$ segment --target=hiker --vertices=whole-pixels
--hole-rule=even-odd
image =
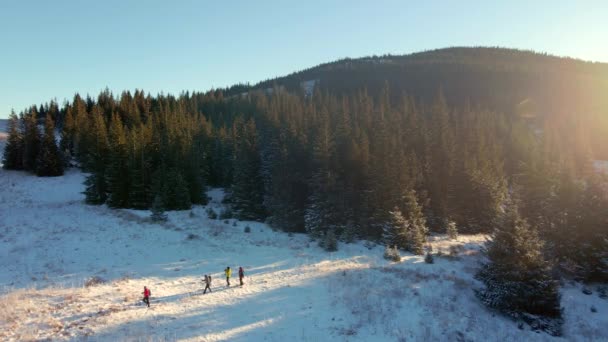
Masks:
[[[212,292],[210,287],[211,285],[212,279],[210,275],[206,275],[205,273],[204,278],[205,288],[203,294],[205,294],[208,289],[210,293],[211,292]]]
[[[238,274],[240,282],[240,286],[243,286],[244,271],[242,267],[239,267]]]
[[[229,266],[223,271],[225,272],[227,285],[229,288],[230,284],[231,270]]]
[[[143,296],[144,294],[143,302],[146,303],[148,307],[150,307],[149,298],[151,295],[151,291],[145,285],[144,287]]]

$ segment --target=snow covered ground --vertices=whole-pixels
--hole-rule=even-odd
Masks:
[[[422,257],[406,254],[399,264],[383,260],[383,247],[363,243],[341,244],[338,252],[326,253],[304,235],[275,232],[262,223],[210,220],[205,213],[206,207],[196,206],[191,211],[171,212],[167,223],[157,224],[148,221],[148,211],[112,210],[104,206],[88,206],[83,203],[83,173],[71,170],[63,177],[39,178],[20,172],[0,170],[0,341],[46,340],[131,341],[531,341],[571,340],[577,341],[608,340],[608,300],[599,298],[594,286],[592,295],[584,295],[579,284],[565,284],[562,294],[565,311],[565,338],[556,338],[524,328],[519,330],[516,323],[485,309],[474,297],[473,288],[480,286],[473,278],[484,236],[463,236],[454,242],[441,237],[431,238],[435,253],[440,251],[447,256],[435,257],[435,264],[425,264]],[[213,292],[203,295],[201,279],[206,272],[213,275]],[[152,290],[151,309],[144,307],[140,300],[144,284]],[[231,288],[226,287],[221,272],[227,265],[235,269]],[[213,189],[209,206],[219,213],[222,191]],[[235,271],[242,265],[246,270],[245,286],[239,287]],[[94,276],[104,281],[99,285],[86,284]]]

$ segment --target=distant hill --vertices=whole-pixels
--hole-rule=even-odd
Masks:
[[[398,97],[404,92],[428,104],[435,97],[440,88],[450,105],[463,105],[469,103],[532,119],[575,117],[589,127],[595,151],[608,157],[608,143],[600,137],[608,137],[608,65],[520,50],[497,48],[474,48],[454,47],[398,56],[394,55],[376,56],[352,59],[348,58],[320,65],[285,76],[263,81],[253,86],[239,85],[226,89],[225,95],[236,95],[256,89],[266,89],[277,87],[310,94],[315,90],[328,91],[334,94],[349,94],[365,89],[372,95],[377,96],[384,86],[388,85],[393,96]]]
[[[542,104],[548,101],[565,102],[561,95],[566,95],[570,100],[588,98],[598,99],[602,90],[608,90],[608,64],[587,62],[575,59],[558,57],[527,51],[497,48],[447,48],[405,55],[394,55],[376,56],[353,59],[348,58],[321,65],[285,76],[261,82],[250,87],[240,85],[227,90],[232,94],[250,90],[271,88],[276,85],[297,91],[307,87],[313,80],[322,89],[337,93],[350,92],[365,88],[372,94],[377,94],[387,81],[394,93],[406,92],[411,95],[427,100],[435,96],[440,87],[451,103],[468,101],[509,110],[514,108],[523,101],[530,100]]]

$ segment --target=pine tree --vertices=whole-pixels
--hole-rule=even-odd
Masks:
[[[310,194],[306,208],[305,215],[305,228],[308,233],[315,237],[323,237],[329,230],[336,230],[339,223],[337,219],[337,212],[333,196],[335,196],[335,174],[331,171],[330,163],[333,153],[333,141],[327,123],[322,123],[316,135],[313,150],[313,164],[315,169],[309,182]]]
[[[107,131],[104,117],[99,107],[94,106],[91,113],[92,117],[92,121],[89,128],[90,140],[86,156],[88,168],[91,173],[85,181],[86,188],[84,193],[86,203],[91,204],[101,204],[105,203],[108,197],[108,187],[106,173],[106,167],[109,151],[107,136]]]
[[[577,222],[572,224],[576,229],[570,233],[570,237],[560,237],[563,239],[568,239],[572,245],[572,238],[574,238],[575,245],[572,252],[572,258],[580,267],[583,273],[582,276],[588,281],[599,281],[604,282],[608,281],[608,194],[605,181],[598,177],[594,177],[588,180],[579,202],[578,208],[574,210],[573,217]]]
[[[162,198],[160,195],[156,195],[153,202],[151,209],[151,217],[152,221],[156,222],[160,222],[167,221],[167,215],[165,212],[165,210]]]
[[[36,163],[40,147],[40,136],[37,119],[37,112],[33,109],[25,116],[24,121],[23,150],[23,169],[29,171],[36,171]]]
[[[239,219],[248,220],[263,220],[266,216],[266,210],[263,205],[264,201],[264,186],[261,171],[261,163],[255,122],[251,119],[247,123],[241,124],[237,122],[235,126],[237,136],[235,156],[234,173],[234,178],[231,190],[231,198],[233,210]]]
[[[325,233],[325,236],[322,242],[322,246],[325,250],[329,252],[333,252],[338,250],[338,243],[336,235],[333,230],[330,230]]]
[[[491,240],[484,251],[487,261],[475,276],[485,284],[485,288],[477,291],[478,296],[484,304],[491,308],[515,317],[528,314],[558,319],[561,317],[560,299],[558,284],[551,276],[551,267],[542,255],[543,243],[536,230],[520,217],[516,206],[510,202],[506,212],[496,227]],[[550,329],[552,333],[559,334],[559,320],[556,320],[556,326]]]
[[[454,240],[458,238],[458,232],[456,224],[454,221],[448,220],[447,224],[446,225],[446,235],[447,235],[449,239]]]
[[[55,134],[55,126],[51,114],[47,114],[45,121],[45,129],[44,136],[41,142],[36,164],[36,174],[39,176],[62,176],[64,171],[63,166],[64,163],[56,143]]]
[[[450,111],[448,107],[444,95],[441,89],[430,111],[430,121],[429,140],[427,156],[429,166],[427,172],[427,182],[431,200],[431,205],[433,209],[433,214],[429,219],[433,226],[449,215],[448,199],[453,190],[452,178],[454,171],[454,158],[455,140],[450,118]]]
[[[19,128],[19,120],[16,114],[12,111],[9,117],[8,136],[3,155],[3,169],[21,170],[23,167],[23,137]]]
[[[383,238],[387,246],[392,246],[398,248],[407,249],[408,245],[408,221],[404,217],[398,207],[395,207],[390,213],[391,220],[385,225],[384,229]]]
[[[135,129],[131,132],[129,146],[130,146],[129,159],[129,179],[130,184],[128,197],[129,201],[129,207],[137,209],[145,209],[149,207],[150,203],[150,188],[148,172],[149,164],[145,156],[143,136],[143,133],[137,132]]]
[[[424,252],[424,245],[426,241],[426,235],[428,232],[428,228],[426,225],[426,220],[422,212],[422,208],[418,203],[416,192],[413,190],[409,190],[405,196],[405,205],[403,213],[406,219],[407,241],[406,251],[407,250],[415,254],[422,255]]]
[[[114,114],[111,120],[109,132],[108,143],[109,150],[108,163],[106,167],[106,174],[109,194],[108,201],[109,207],[122,208],[127,207],[129,202],[130,180],[127,162],[127,155],[128,157],[126,134],[123,125],[119,116]]]
[[[169,178],[168,183],[169,188],[168,189],[171,205],[167,207],[172,210],[186,210],[191,209],[192,203],[190,197],[190,193],[188,188],[188,184],[180,172],[176,170],[173,170],[168,173]]]
[[[71,161],[74,156],[74,141],[77,129],[72,107],[68,106],[64,117],[63,122],[59,147],[63,162],[65,167],[69,166]]]
[[[385,248],[384,254],[383,256],[385,259],[397,262],[401,261],[401,257],[399,251],[397,247],[392,247],[387,245]]]
[[[75,129],[72,136],[72,144],[73,154],[80,163],[86,162],[88,154],[88,149],[91,145],[93,140],[89,134],[90,120],[91,119],[88,114],[87,103],[81,98],[79,94],[76,94],[72,102],[71,111],[73,118]],[[67,138],[67,143],[71,139]],[[66,135],[70,133],[66,131]],[[69,125],[66,129],[69,129]]]

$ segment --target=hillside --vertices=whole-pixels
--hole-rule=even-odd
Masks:
[[[449,104],[459,106],[468,104],[477,105],[508,114],[532,118],[536,125],[542,126],[546,120],[562,121],[564,117],[579,122],[588,130],[590,143],[599,159],[608,159],[608,101],[608,63],[595,63],[520,50],[482,47],[471,48],[457,47],[429,51],[405,55],[391,55],[346,59],[324,64],[288,75],[261,82],[251,87],[239,85],[227,90],[227,94],[233,95],[256,89],[267,89],[278,86],[291,91],[312,93],[311,82],[320,90],[335,94],[353,94],[365,88],[371,96],[378,96],[385,85],[389,85],[393,97],[398,98],[403,92],[425,103],[433,102],[440,88]],[[576,124],[568,123],[569,128]]]
[[[19,172],[0,170],[0,206],[6,215],[0,215],[0,336],[3,341],[43,340],[140,341],[310,341],[404,341],[409,340],[466,341],[472,340],[583,341],[607,339],[608,300],[599,298],[595,286],[589,296],[582,294],[580,284],[568,283],[562,289],[562,305],[565,310],[564,339],[533,331],[488,310],[474,297],[473,290],[481,285],[472,277],[479,260],[478,251],[486,236],[462,236],[452,242],[439,234],[430,238],[435,251],[446,256],[435,256],[435,264],[425,264],[422,256],[404,254],[400,263],[388,262],[382,258],[383,247],[365,243],[341,244],[339,252],[327,254],[305,235],[276,232],[263,223],[208,219],[205,212],[208,208],[220,212],[222,190],[210,191],[211,201],[207,206],[196,206],[190,211],[171,212],[167,223],[155,224],[148,221],[149,211],[117,210],[83,204],[83,174],[75,171],[56,178],[34,178]],[[221,270],[227,266],[246,268],[245,286],[226,287]],[[213,293],[202,295],[201,276],[207,273],[214,277]],[[151,309],[141,305],[140,294],[145,284],[152,289]],[[95,277],[103,282],[99,284],[89,281]],[[252,227],[250,233],[243,232],[246,226]]]
[[[602,86],[604,91],[608,83],[608,64],[587,62],[575,59],[558,57],[528,51],[498,48],[448,48],[403,55],[389,55],[357,58],[353,59],[349,58],[321,65],[285,76],[257,83],[253,88],[270,88],[275,84],[296,91],[304,81],[317,80],[321,88],[333,92],[348,91],[367,87],[370,92],[377,92],[387,80],[389,85],[407,93],[430,100],[435,96],[438,88],[442,88],[449,100],[478,102],[486,104],[510,104],[511,106],[531,97],[537,100],[546,100],[541,95],[546,96],[549,89],[558,89],[552,82],[559,79],[565,83],[559,86],[564,90],[584,86]]]

